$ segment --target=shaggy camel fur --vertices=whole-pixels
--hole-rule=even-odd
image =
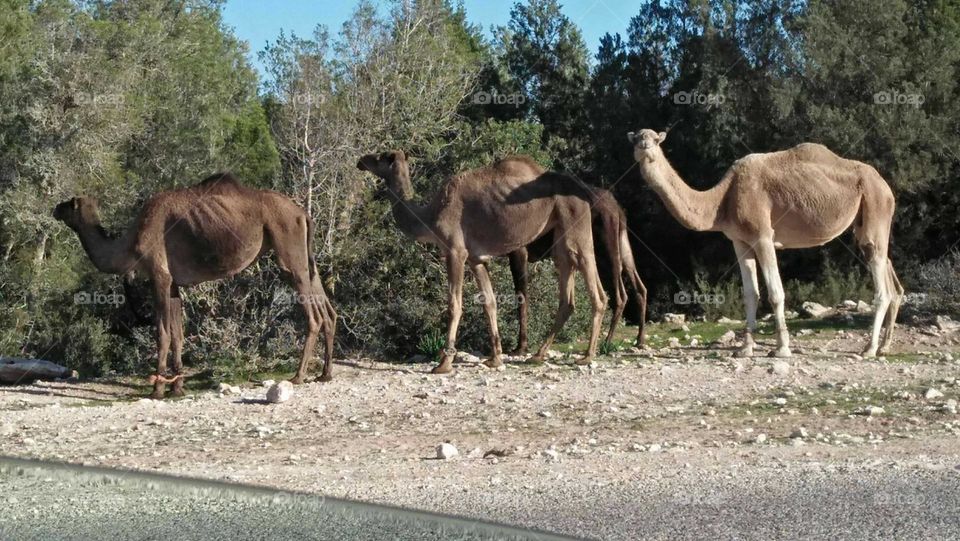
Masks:
[[[149,278],[154,288],[156,337],[158,354],[157,373],[150,378],[154,388],[151,398],[163,398],[166,383],[172,383],[171,396],[183,395],[183,368],[181,358],[183,339],[182,305],[179,288],[235,275],[245,269],[270,248],[274,250],[284,278],[291,284],[306,315],[308,330],[299,367],[291,382],[303,383],[319,333],[324,332],[326,352],[321,382],[331,380],[333,346],[337,316],[323,289],[312,253],[312,221],[302,208],[281,193],[244,187],[229,173],[212,175],[196,186],[159,193],[147,201],[131,227],[119,238],[111,238],[100,225],[98,202],[93,198],[77,197],[58,205],[52,215],[75,231],[94,266],[102,272],[127,276],[141,271]],[[167,357],[172,347],[173,377],[167,375]]]
[[[595,248],[599,247],[598,239],[602,240],[610,268],[598,267],[602,278],[607,277],[613,292],[613,313],[606,341],[612,340],[629,298],[624,279],[625,275],[632,288],[639,316],[639,324],[636,345],[643,346],[645,339],[645,323],[647,299],[647,291],[638,273],[629,239],[624,211],[609,191],[597,188],[590,188],[593,193],[592,213]],[[526,353],[528,348],[527,330],[529,297],[527,293],[528,285],[528,262],[536,262],[549,257],[554,238],[552,234],[547,234],[526,247],[509,254],[510,267],[518,303],[518,337],[516,349],[512,353],[516,355]],[[601,256],[599,248],[594,258],[599,261]]]
[[[870,342],[863,352],[870,358],[887,349],[892,339],[897,315],[904,292],[888,256],[888,246],[895,203],[891,189],[874,168],[861,162],[841,158],[822,145],[805,143],[784,151],[749,155],[736,161],[714,188],[703,192],[694,190],[685,184],[666,159],[660,146],[667,134],[646,129],[628,135],[643,177],[659,195],[672,215],[687,228],[699,231],[721,231],[733,242],[741,271],[747,316],[747,325],[742,355],[753,355],[757,305],[759,298],[757,264],[763,272],[770,301],[774,309],[778,336],[778,346],[772,356],[789,357],[791,353],[784,313],[784,295],[775,250],[781,248],[804,248],[822,245],[838,236],[852,225],[857,244],[863,253],[875,284],[875,315]],[[880,337],[882,328],[885,332],[881,346]]]
[[[554,326],[533,360],[542,361],[554,338],[574,309],[574,268],[583,274],[593,308],[592,330],[587,355],[578,363],[589,364],[594,357],[606,298],[597,275],[590,216],[590,194],[574,180],[559,174],[546,172],[529,157],[514,157],[503,159],[490,166],[461,173],[447,181],[428,205],[420,206],[413,203],[413,192],[407,160],[401,151],[392,151],[360,157],[357,167],[385,180],[397,228],[416,240],[437,245],[444,253],[447,267],[449,312],[450,318],[445,350],[434,373],[452,372],[457,329],[462,312],[462,292],[465,262],[469,262],[477,280],[490,329],[492,350],[491,357],[483,363],[490,368],[502,366],[502,350],[496,315],[496,300],[487,268],[490,259],[521,249],[551,230],[557,240],[552,250],[559,276],[560,303]]]

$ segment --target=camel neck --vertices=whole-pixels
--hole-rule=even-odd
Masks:
[[[110,237],[99,223],[84,224],[76,231],[83,247],[92,263],[99,271],[110,274],[124,274],[132,270],[135,263],[133,253],[129,248],[129,239],[127,235],[115,239]]]
[[[697,231],[717,231],[720,227],[720,206],[727,190],[727,183],[723,182],[706,191],[695,190],[685,183],[665,157],[661,156],[657,159],[640,164],[641,173],[647,182],[661,198],[670,213],[686,228]]]
[[[418,241],[427,242],[432,242],[436,241],[429,224],[433,223],[433,217],[429,207],[419,205],[414,202],[414,193],[409,174],[399,174],[390,179],[388,185],[388,192],[392,200],[392,211],[396,225],[403,233]]]

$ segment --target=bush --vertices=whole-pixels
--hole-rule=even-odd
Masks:
[[[960,316],[960,252],[952,251],[941,258],[921,265],[916,274],[915,290],[924,292],[917,296],[908,295],[908,307],[925,314],[948,314],[954,316]]]

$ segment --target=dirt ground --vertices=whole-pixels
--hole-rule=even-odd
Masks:
[[[891,355],[866,361],[855,354],[865,345],[865,328],[844,328],[843,322],[791,321],[795,355],[784,365],[765,357],[733,359],[733,348],[715,338],[739,324],[652,325],[650,350],[625,349],[586,367],[575,367],[567,354],[541,366],[514,359],[501,371],[486,369],[472,357],[461,362],[453,376],[430,376],[430,366],[350,359],[337,363],[333,382],[299,385],[289,403],[266,404],[266,387],[253,382],[242,386],[240,395],[201,390],[182,400],[151,401],[142,379],[52,382],[0,387],[0,454],[243,482],[497,520],[507,519],[549,529],[550,525],[489,509],[464,508],[457,494],[512,494],[515,502],[534,497],[541,506],[580,490],[585,494],[640,479],[694,471],[704,475],[722,475],[755,467],[806,468],[882,463],[950,470],[960,465],[960,422],[956,402],[960,395],[960,334],[929,325],[901,326]],[[453,443],[460,455],[446,460],[436,458],[438,444]],[[576,535],[603,535],[588,525],[563,528]],[[772,337],[761,336],[758,355],[773,349]]]

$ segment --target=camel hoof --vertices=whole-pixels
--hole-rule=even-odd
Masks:
[[[431,374],[447,374],[453,372],[452,364],[440,364],[431,370]]]
[[[877,350],[873,350],[868,348],[868,349],[863,351],[861,355],[864,359],[875,358],[876,358],[877,354]]]
[[[316,378],[316,381],[321,382],[328,382],[332,381],[332,374],[321,374],[320,376]]]
[[[299,385],[304,383],[304,379],[302,375],[297,375],[295,376],[289,380],[289,382],[295,385]]]
[[[174,388],[169,391],[166,396],[168,398],[180,398],[185,396],[185,393],[182,388]]]
[[[496,369],[502,367],[504,363],[503,362],[500,356],[495,356],[497,357],[492,357],[484,361],[482,364],[487,367],[492,369]]]
[[[789,347],[781,347],[776,350],[770,352],[768,356],[776,358],[788,358],[792,357],[792,353]]]
[[[163,400],[166,396],[163,390],[161,389],[159,390],[155,389],[149,396],[150,399],[157,400]]]
[[[527,361],[528,363],[537,364],[541,364],[545,362],[545,357],[539,354],[538,354],[531,356]]]
[[[587,366],[591,365],[594,361],[594,357],[590,356],[585,357],[576,359],[574,364],[578,366]]]
[[[528,347],[524,346],[522,347],[518,347],[508,353],[512,356],[517,356],[524,355],[528,353]]]
[[[737,357],[744,358],[753,357],[754,351],[753,345],[749,345],[751,346],[746,346],[741,348],[736,351],[735,356]]]

